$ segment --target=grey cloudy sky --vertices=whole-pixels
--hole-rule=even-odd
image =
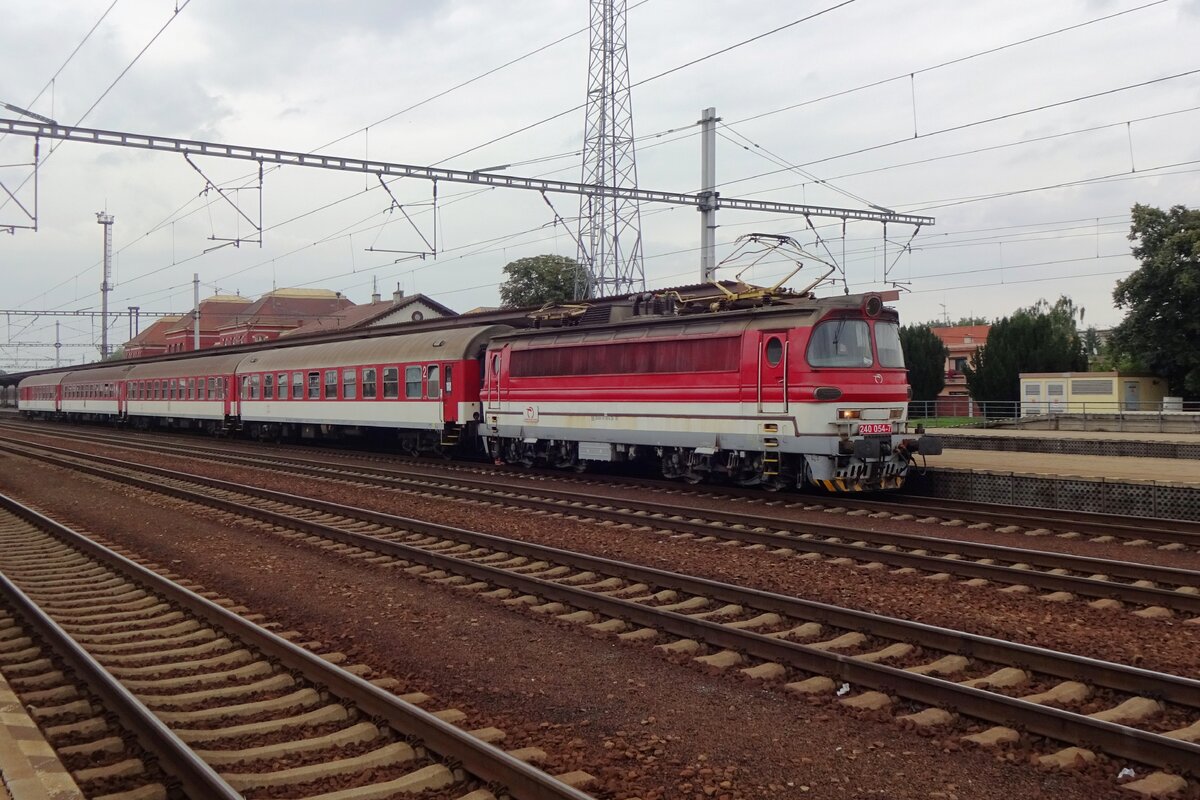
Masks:
[[[1102,328],[1120,320],[1110,300],[1113,283],[1133,268],[1126,238],[1131,204],[1195,205],[1200,180],[1200,73],[1158,81],[1199,68],[1200,2],[1129,0],[859,0],[634,89],[639,181],[644,189],[698,190],[700,108],[715,105],[725,125],[717,150],[722,195],[854,207],[869,203],[938,217],[894,265],[891,276],[911,283],[897,306],[908,321],[968,315],[998,316],[1039,299],[1069,293]],[[457,84],[587,26],[585,0],[377,0],[341,3],[192,0],[175,16],[176,0],[119,0],[32,110],[74,125],[168,20],[175,19],[81,124],[92,127],[306,151],[331,143],[324,153],[423,164],[434,163],[584,102],[587,59],[586,32],[381,124],[374,123]],[[325,286],[366,302],[376,276],[382,290],[422,291],[459,310],[496,303],[501,267],[513,258],[550,252],[574,255],[574,244],[537,193],[440,186],[439,259],[393,263],[396,256],[367,249],[419,250],[420,237],[395,213],[374,177],[289,167],[268,173],[263,194],[264,245],[209,251],[211,236],[248,235],[247,227],[179,156],[71,143],[56,148],[40,173],[40,231],[0,235],[0,308],[98,308],[100,232],[93,213],[104,208],[115,216],[116,278],[112,306],[168,311],[191,307],[191,273],[199,271],[205,290],[255,296],[276,286]],[[836,4],[838,0],[729,3],[714,0],[645,0],[629,12],[629,59],[634,83]],[[0,35],[0,100],[27,107],[112,1],[71,0],[36,3],[6,1]],[[509,173],[578,180],[583,110],[445,162],[467,170],[512,163]],[[646,273],[650,287],[692,282],[698,273],[698,215],[691,208],[644,205],[642,210]],[[883,288],[884,249],[879,225],[822,228],[854,291]],[[722,211],[719,256],[739,234],[760,231],[803,235],[803,219]],[[53,341],[53,321],[11,317],[0,341]],[[235,182],[253,170],[245,162],[198,160],[217,183]],[[0,141],[0,165],[30,160],[33,141],[12,135]],[[392,186],[403,203],[428,201],[430,184],[407,179]],[[64,342],[96,341],[90,322],[64,320]],[[1121,15],[934,69],[930,67],[1129,10]],[[577,197],[551,197],[562,217],[577,215]],[[0,359],[46,355],[50,351],[7,347]],[[0,177],[11,189],[21,182],[21,168],[6,167]],[[0,210],[0,225],[22,222],[12,203]],[[759,267],[750,278],[766,283],[781,267]],[[414,217],[429,235],[431,215],[415,204]],[[801,166],[826,186],[772,160]],[[892,227],[889,239],[907,241],[910,230]],[[257,195],[244,190],[241,203],[256,210]]]

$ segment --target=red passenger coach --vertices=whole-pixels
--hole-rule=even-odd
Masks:
[[[878,294],[822,299],[794,295],[774,304],[686,316],[656,313],[652,304],[613,305],[607,324],[512,333],[494,338],[489,347],[483,393],[486,443],[495,459],[562,466],[591,461],[657,460],[665,476],[697,481],[720,475],[744,485],[780,486],[810,483],[841,491],[899,487],[918,442],[905,436],[908,389],[895,312],[885,309]]]
[[[38,417],[55,416],[61,409],[61,383],[67,372],[36,375],[23,379],[18,386],[17,404],[19,410],[27,416]]]
[[[488,339],[511,329],[506,326],[488,326],[416,332],[385,337],[267,350],[246,356],[237,370],[243,426],[253,434],[265,437],[296,435],[307,438],[330,434],[362,435],[372,430],[393,429],[403,453],[432,452],[476,438],[479,419],[480,360]]]
[[[126,374],[125,409],[128,422],[140,427],[157,424],[181,428],[196,428],[216,433],[237,428],[237,395],[233,390],[237,365],[245,358],[244,354],[222,354],[224,355],[190,357],[164,362],[152,362],[135,366]]]
[[[124,414],[124,382],[127,374],[133,367],[128,364],[106,365],[95,368],[71,371],[62,377],[60,411],[77,419],[98,420],[118,418]]]

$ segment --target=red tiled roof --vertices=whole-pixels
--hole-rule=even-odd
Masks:
[[[164,317],[156,320],[150,325],[141,331],[132,339],[127,342],[125,346],[149,346],[164,345],[167,331],[179,321],[179,317]]]
[[[249,299],[239,301],[210,299],[201,301],[200,306],[200,331],[214,332],[222,326],[228,320],[252,304]],[[167,330],[167,334],[192,331],[195,310],[190,310],[181,316],[179,321]]]
[[[295,327],[316,318],[327,318],[349,308],[356,308],[350,299],[341,296],[319,297],[299,297],[268,294],[248,306],[243,306],[217,326],[221,330],[247,325],[254,325],[278,327]]]
[[[333,314],[314,319],[287,333],[287,335],[303,335],[326,331],[362,327],[381,317],[419,301],[440,312],[445,316],[457,316],[453,310],[422,294],[418,293],[398,300],[375,302],[353,306]]]
[[[974,325],[971,326],[932,327],[932,331],[948,348],[961,347],[975,347],[985,345],[991,325]],[[965,341],[969,337],[971,341]]]

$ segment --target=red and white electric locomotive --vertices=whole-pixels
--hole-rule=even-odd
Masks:
[[[558,465],[652,459],[661,463],[664,476],[696,482],[715,477],[772,488],[808,483],[843,492],[900,487],[913,453],[939,451],[936,440],[906,435],[906,411],[909,395],[896,315],[877,294],[816,299],[806,295],[775,294],[766,305],[747,299],[745,308],[705,313],[655,313],[657,299],[608,305],[607,323],[512,332],[494,337],[488,346],[482,394],[484,421],[482,434],[491,455],[504,461]]]

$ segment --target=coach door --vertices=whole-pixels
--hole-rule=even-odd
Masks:
[[[237,416],[238,412],[238,407],[239,389],[236,376],[224,377],[218,379],[221,386],[223,386],[223,396],[225,403],[225,416],[230,417]]]
[[[453,364],[447,363],[442,365],[442,418],[444,422],[451,423],[458,421],[458,404],[454,393],[455,383],[459,376],[457,372],[458,368]]]
[[[760,334],[758,366],[758,407],[760,412],[769,413],[786,411],[788,407],[786,394],[787,390],[786,381],[788,354],[787,331],[765,331]]]

